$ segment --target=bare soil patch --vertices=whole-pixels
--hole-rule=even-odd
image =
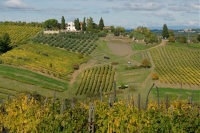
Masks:
[[[110,49],[114,54],[119,56],[123,56],[133,53],[131,45],[126,43],[112,42],[108,42],[107,44]]]

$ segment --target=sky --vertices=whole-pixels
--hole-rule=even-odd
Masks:
[[[200,0],[0,0],[0,21],[14,21],[37,22],[43,22],[48,19],[57,19],[60,23],[63,15],[66,23],[74,20],[78,17],[81,22],[85,16],[86,18],[93,17],[94,22],[98,24],[101,17],[103,18],[105,26],[121,26],[127,29],[133,29],[139,26],[150,27],[161,27],[165,24],[169,27],[178,27],[184,26],[189,28],[192,27],[200,28]]]

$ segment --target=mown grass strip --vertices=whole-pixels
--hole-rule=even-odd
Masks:
[[[35,73],[30,71],[21,69],[19,68],[15,68],[10,66],[6,66],[0,65],[0,74],[2,77],[10,79],[29,84],[42,86],[43,88],[47,88],[53,90],[63,91],[63,90],[67,89],[68,86],[67,83],[65,83],[61,81],[51,78]]]

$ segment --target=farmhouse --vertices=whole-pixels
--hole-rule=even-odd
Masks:
[[[75,25],[74,22],[70,22],[66,24],[66,30],[69,31],[78,31],[75,29]],[[82,31],[82,26],[83,22],[80,22],[80,27]]]
[[[71,22],[67,23],[67,25],[66,30],[69,31],[76,31],[74,22]]]
[[[103,30],[106,30],[111,31],[111,26],[105,26],[104,25]]]

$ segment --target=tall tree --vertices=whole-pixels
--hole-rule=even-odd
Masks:
[[[44,24],[44,28],[52,29],[57,28],[58,21],[55,19],[49,19],[45,21]]]
[[[104,20],[103,22],[102,16],[99,22],[99,29],[102,30],[103,30],[104,24]]]
[[[2,53],[6,52],[12,48],[9,46],[10,42],[11,42],[10,37],[8,33],[4,33],[0,38],[0,53]]]
[[[65,20],[64,16],[62,16],[61,21],[61,29],[65,29]]]
[[[89,17],[91,18],[87,18],[87,31],[92,31],[93,29],[93,18]]]
[[[75,28],[76,30],[80,30],[80,23],[78,18],[74,20]]]
[[[82,24],[82,30],[85,31],[86,31],[86,27],[85,16]]]
[[[163,38],[168,38],[169,36],[169,34],[168,29],[166,23],[165,25],[164,23],[163,28],[162,34]]]
[[[117,26],[119,27],[116,27],[114,31],[114,35],[117,36],[122,35],[120,34],[125,33],[125,28],[123,27]]]

